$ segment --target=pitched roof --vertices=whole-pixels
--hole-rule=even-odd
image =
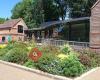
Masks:
[[[100,0],[97,0],[95,4],[93,5],[91,9],[93,9],[100,1]]]
[[[82,18],[77,18],[65,20],[61,21],[63,20],[57,21],[55,21],[45,22],[40,25],[40,27],[45,28],[46,28],[53,25],[66,23],[71,22],[69,23],[74,22],[80,21],[89,20],[91,18],[89,17],[80,17]]]
[[[17,19],[12,19],[7,21],[2,24],[0,24],[0,29],[6,29],[14,27],[18,22],[22,20],[21,18]]]
[[[78,22],[81,21],[90,20],[90,17],[83,17],[79,18],[71,19],[60,21],[55,21],[45,22],[41,24],[39,28],[28,29],[31,30],[41,30],[51,27],[53,25],[61,24],[66,23]]]

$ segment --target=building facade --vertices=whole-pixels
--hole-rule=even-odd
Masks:
[[[90,47],[95,49],[99,49],[100,51],[100,0],[98,0],[93,6],[91,9],[91,13],[90,26]]]
[[[22,20],[24,19],[19,18],[21,19],[15,19],[9,20],[5,22],[2,24],[0,24],[0,43],[6,43],[13,40],[14,41],[24,41],[25,35],[24,30],[28,29],[24,21]]]
[[[30,29],[26,31],[25,31],[27,35],[28,33],[31,38],[32,36],[33,34],[35,38],[36,39],[42,39],[40,38],[47,39],[57,39],[61,40],[74,41],[85,42],[89,42],[89,34],[90,24],[89,26],[90,22],[90,18],[88,17],[84,17],[80,18],[72,19],[61,21],[55,21],[45,22],[41,24],[39,28],[36,28]]]

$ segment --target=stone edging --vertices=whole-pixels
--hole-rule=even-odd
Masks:
[[[87,72],[76,78],[73,80],[81,80],[82,79],[83,80],[83,78],[92,73],[100,69],[100,67],[96,67],[98,68],[95,68]]]
[[[80,80],[84,77],[91,73],[92,73],[97,70],[100,69],[100,67],[95,68],[89,71],[74,79],[71,79],[66,77],[54,75],[44,72],[39,70],[28,68],[24,66],[19,65],[14,63],[11,63],[0,60],[0,63],[6,65],[17,68],[27,71],[31,72],[44,76],[57,80]]]
[[[39,70],[28,68],[24,66],[19,65],[14,63],[11,63],[0,60],[0,63],[6,65],[17,68],[27,71],[31,72],[44,76],[49,77],[56,80],[74,80],[69,78],[68,78],[60,76],[54,75],[47,73],[44,72]]]

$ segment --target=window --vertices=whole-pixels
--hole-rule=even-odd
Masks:
[[[18,26],[18,33],[23,33],[23,26],[19,25]]]
[[[2,37],[2,42],[5,42],[5,37]]]

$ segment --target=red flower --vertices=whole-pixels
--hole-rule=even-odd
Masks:
[[[33,48],[30,53],[29,56],[30,58],[36,62],[37,60],[38,62],[38,59],[42,56],[42,52],[39,51],[38,48]]]

